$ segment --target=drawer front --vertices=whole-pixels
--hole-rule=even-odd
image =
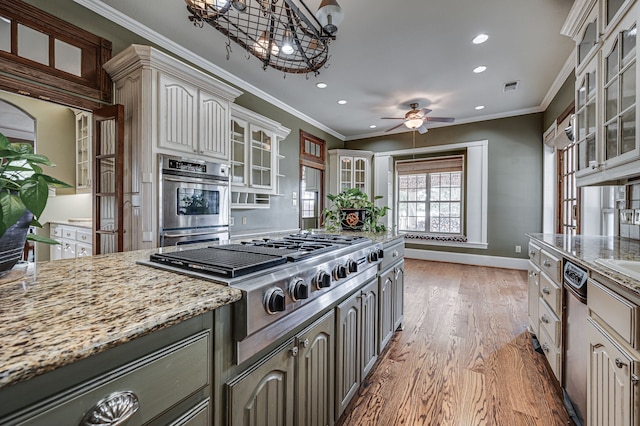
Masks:
[[[544,353],[554,374],[559,381],[560,379],[560,363],[561,361],[560,352],[554,344],[545,330],[542,327],[538,337],[539,338],[539,342]]]
[[[52,225],[50,228],[50,236],[57,239],[60,238],[62,238],[63,234],[63,230],[62,227]]]
[[[63,259],[74,258],[76,257],[76,251],[77,249],[76,244],[74,241],[66,240],[66,239],[61,242],[62,252],[62,257]]]
[[[539,300],[539,319],[541,328],[545,329],[551,341],[555,347],[559,347],[561,339],[561,324],[560,320],[547,305],[541,297]]]
[[[49,408],[26,421],[29,425],[80,424],[84,414],[92,411],[99,402],[109,395],[130,391],[138,398],[139,408],[129,419],[127,425],[131,426],[144,424],[190,395],[208,385],[210,376],[209,360],[212,355],[209,350],[212,346],[209,332],[203,332],[135,361],[79,387],[66,394],[67,398],[59,398],[50,402]],[[199,412],[196,417],[202,419]]]
[[[77,239],[76,238],[76,229],[63,227],[62,230],[62,237],[66,239],[73,240]]]
[[[383,271],[398,261],[404,258],[405,253],[404,240],[401,240],[399,244],[394,244],[384,248],[384,256],[379,266],[379,270]]]
[[[91,256],[92,254],[92,245],[90,244],[77,243],[76,246],[76,257],[80,257]]]
[[[562,262],[560,258],[556,257],[552,254],[543,249],[542,249],[540,253],[540,264],[541,270],[545,271],[551,278],[551,279],[557,283],[561,283],[562,278]]]
[[[540,276],[539,286],[540,290],[540,296],[546,301],[549,306],[557,316],[560,316],[561,310],[561,306],[562,296],[561,287],[549,278],[549,276],[545,273],[541,273]]]
[[[540,263],[540,254],[541,248],[536,245],[530,242],[529,245],[529,256],[530,260],[534,262],[537,265],[541,264]]]
[[[79,230],[76,233],[76,240],[79,242],[86,244],[92,244],[92,233],[87,231],[81,230],[83,231]]]
[[[637,336],[638,328],[638,307],[592,279],[589,279],[587,283],[587,298],[589,309],[594,313],[626,341],[634,347],[638,349],[638,340]]]

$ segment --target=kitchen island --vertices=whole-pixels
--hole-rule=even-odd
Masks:
[[[249,365],[234,366],[232,360],[231,305],[242,298],[241,291],[206,279],[196,278],[139,265],[137,261],[148,259],[153,250],[140,251],[23,265],[0,280],[0,335],[2,348],[0,357],[0,424],[17,424],[29,420],[36,424],[78,423],[86,411],[104,397],[127,387],[146,386],[149,396],[139,395],[140,408],[129,424],[167,424],[182,419],[180,424],[222,424],[225,382]],[[370,236],[377,241],[403,242],[400,235]],[[265,350],[259,357],[283,342],[278,341]],[[166,394],[176,394],[167,399]]]

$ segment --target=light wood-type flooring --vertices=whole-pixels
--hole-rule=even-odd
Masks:
[[[405,308],[404,331],[397,332],[339,421],[339,426],[366,425],[386,426],[397,425],[458,425],[465,426],[488,425],[504,426],[523,425],[566,425],[571,423],[544,364],[542,355],[534,351],[527,331],[527,274],[522,271],[407,259],[405,265]]]

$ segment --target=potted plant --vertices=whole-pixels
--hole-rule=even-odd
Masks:
[[[368,195],[357,188],[351,188],[345,190],[338,194],[327,194],[327,197],[333,204],[332,208],[325,208],[323,212],[325,227],[327,230],[336,231],[340,229],[347,230],[362,230],[372,232],[384,232],[388,228],[383,224],[379,223],[380,219],[386,215],[387,210],[389,210],[389,206],[378,207],[374,205],[374,201],[383,197],[374,195],[373,200],[369,200]]]
[[[43,173],[42,166],[55,166],[45,155],[34,154],[31,145],[23,143],[12,143],[0,132],[0,271],[5,271],[12,268],[21,258],[24,245],[27,239],[50,244],[58,244],[55,240],[33,234],[27,234],[29,226],[43,227],[38,220],[46,205],[49,193],[49,186],[70,187],[70,185]]]

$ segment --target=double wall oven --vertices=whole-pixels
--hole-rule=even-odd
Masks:
[[[229,170],[227,165],[191,159],[163,155],[159,157],[160,182],[159,189],[159,246],[170,246],[213,241],[221,241],[229,239],[230,192]]]

